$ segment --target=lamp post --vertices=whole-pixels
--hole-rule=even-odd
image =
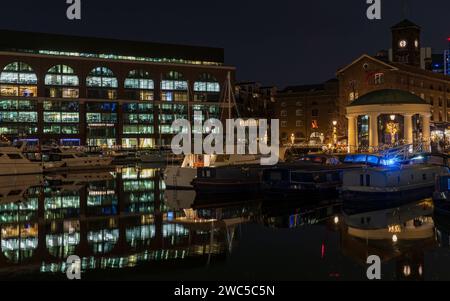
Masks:
[[[338,123],[335,119],[332,123],[333,125],[333,142],[335,146],[337,143],[337,127]]]
[[[296,134],[292,133],[290,138],[291,140],[291,144],[294,145],[295,143],[295,135]]]

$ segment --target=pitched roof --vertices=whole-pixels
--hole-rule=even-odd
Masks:
[[[421,27],[411,21],[407,19],[405,19],[395,25],[390,28],[393,29],[397,29],[412,28],[421,29]]]

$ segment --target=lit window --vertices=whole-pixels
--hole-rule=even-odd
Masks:
[[[9,64],[5,67],[0,75],[0,94],[3,96],[12,96],[33,97],[37,97],[37,77],[32,68],[28,65],[24,63],[20,62],[16,62]]]
[[[130,91],[126,91],[127,98],[131,99],[148,100],[153,100],[154,94],[153,95],[154,86],[154,82],[149,72],[142,70],[133,70],[129,72],[128,76],[125,80],[124,87]]]

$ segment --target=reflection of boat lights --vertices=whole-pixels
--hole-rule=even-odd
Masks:
[[[420,276],[424,275],[423,274],[423,269],[422,265],[420,265],[418,271]]]
[[[403,273],[405,277],[409,277],[411,274],[411,267],[409,265],[405,265],[407,266],[404,266],[403,271]]]
[[[402,231],[401,226],[399,225],[392,225],[388,227],[388,229],[389,233],[401,233]]]
[[[339,224],[339,218],[337,215],[334,219],[334,222],[336,225]]]
[[[392,237],[392,241],[395,243],[399,242],[398,241],[398,236],[394,234]]]

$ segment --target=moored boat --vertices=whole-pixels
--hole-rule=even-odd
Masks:
[[[256,197],[261,191],[261,181],[262,173],[265,167],[258,164],[253,164],[251,165],[241,165],[223,166],[214,168],[206,167],[197,169],[197,177],[192,182],[198,198],[214,198],[232,195],[236,198],[247,198]]]
[[[433,193],[435,184],[435,180],[437,176],[448,173],[448,168],[445,166],[426,163],[418,163],[413,160],[401,161],[397,162],[395,158],[387,159],[379,156],[379,161],[355,170],[344,171],[342,193],[343,202],[356,204],[361,203],[376,205],[385,203],[394,204],[398,202],[413,201],[431,197]]]
[[[260,164],[260,156],[254,155],[240,155],[237,154],[233,155],[186,155],[181,166],[170,165],[165,168],[164,177],[166,187],[176,189],[193,189],[192,182],[197,175],[197,169],[205,167],[215,168],[216,167],[238,165],[245,165]]]
[[[25,146],[23,145],[19,147],[10,146],[6,146],[0,147],[0,176],[17,175],[38,174],[43,172],[43,163],[38,161],[33,161],[29,159],[24,155],[23,151]]]
[[[265,196],[272,198],[293,199],[298,200],[308,198],[338,198],[338,190],[342,184],[342,175],[344,170],[357,168],[361,165],[341,163],[337,157],[326,155],[307,155],[292,163],[286,164],[280,164],[273,168],[267,169],[263,171],[262,184]]]

